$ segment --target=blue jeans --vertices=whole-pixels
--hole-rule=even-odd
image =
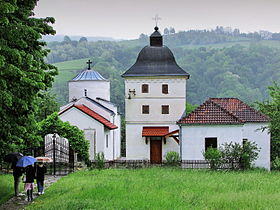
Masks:
[[[44,181],[42,180],[37,180],[37,184],[38,192],[42,193],[44,190]]]

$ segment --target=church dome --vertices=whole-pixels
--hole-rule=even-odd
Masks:
[[[101,74],[96,71],[89,69],[85,69],[87,70],[84,70],[77,75],[77,76],[72,79],[72,81],[79,81],[83,80],[92,81],[92,80],[96,81],[97,80],[102,81],[106,81],[108,80],[104,78]]]
[[[122,75],[123,77],[136,76],[172,76],[170,75],[177,76],[185,76],[189,77],[189,74],[182,69],[176,62],[173,54],[168,47],[162,45],[162,35],[158,31],[158,27],[155,27],[155,31],[153,33],[150,37],[150,46],[146,46],[141,50],[135,63],[135,64]]]

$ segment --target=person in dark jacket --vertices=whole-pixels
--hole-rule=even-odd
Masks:
[[[33,199],[33,192],[34,186],[35,172],[34,167],[31,165],[30,165],[25,168],[25,173],[26,177],[25,184],[24,188],[27,193],[28,199],[28,201],[32,201]]]
[[[36,177],[37,183],[38,193],[39,195],[44,194],[44,183],[45,173],[47,172],[46,167],[43,163],[39,162],[38,163],[36,169]]]
[[[15,196],[19,196],[19,190],[20,180],[23,173],[23,168],[21,167],[16,167],[16,163],[13,163],[12,166],[13,171],[14,183],[14,188]]]

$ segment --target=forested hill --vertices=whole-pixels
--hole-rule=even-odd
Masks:
[[[237,97],[248,103],[265,100],[268,96],[267,90],[267,86],[271,85],[273,81],[280,82],[280,41],[277,40],[277,36],[271,37],[267,41],[267,37],[257,33],[247,34],[218,32],[216,31],[191,31],[175,33],[164,35],[164,44],[170,48],[174,53],[177,63],[191,75],[188,85],[187,98],[188,102],[192,104],[199,104],[210,97]],[[123,111],[124,99],[124,86],[123,81],[120,75],[130,67],[135,61],[140,50],[149,43],[148,36],[141,34],[139,39],[115,42],[106,41],[90,42],[85,38],[82,38],[78,41],[72,41],[69,37],[65,37],[64,42],[51,42],[47,44],[51,51],[47,59],[49,63],[54,63],[58,66],[60,75],[58,75],[54,84],[52,91],[56,93],[59,104],[66,104],[68,94],[67,81],[71,79],[86,66],[86,60],[91,59],[95,64],[93,68],[99,72],[105,77],[111,79],[111,98],[113,102],[119,104]]]

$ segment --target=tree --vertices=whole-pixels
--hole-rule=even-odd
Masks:
[[[175,29],[172,27],[171,26],[169,30],[170,34],[174,34],[175,33]]]
[[[261,103],[257,103],[261,112],[265,114],[270,118],[270,122],[268,127],[263,129],[268,129],[271,135],[271,160],[275,160],[277,157],[280,158],[280,86],[275,81],[272,86],[268,87],[271,100],[265,101]]]
[[[54,18],[47,17],[38,19],[33,17],[32,11],[37,3],[37,0],[26,0],[24,1],[1,1],[0,12],[0,94],[0,99],[1,103],[0,108],[0,159],[6,153],[12,150],[14,145],[21,145],[29,143],[35,144],[40,140],[36,133],[37,126],[34,114],[36,109],[36,105],[35,100],[39,91],[45,90],[52,85],[53,77],[58,73],[55,67],[44,62],[44,58],[47,54],[48,50],[43,48],[47,43],[40,41],[43,35],[56,34],[52,27],[47,24],[54,23]]]
[[[42,141],[47,134],[56,133],[60,136],[64,137],[64,138],[68,139],[69,143],[74,151],[78,154],[78,157],[88,163],[89,157],[88,148],[89,150],[89,142],[85,139],[84,134],[84,132],[77,127],[76,126],[72,126],[69,122],[64,122],[58,118],[58,113],[54,112],[56,113],[54,113],[50,115],[45,119],[40,122],[39,125],[38,135],[40,135]]]
[[[86,37],[82,37],[79,39],[79,43],[84,42],[88,42],[87,38]]]
[[[168,28],[165,28],[164,31],[164,35],[168,35],[170,33]]]

